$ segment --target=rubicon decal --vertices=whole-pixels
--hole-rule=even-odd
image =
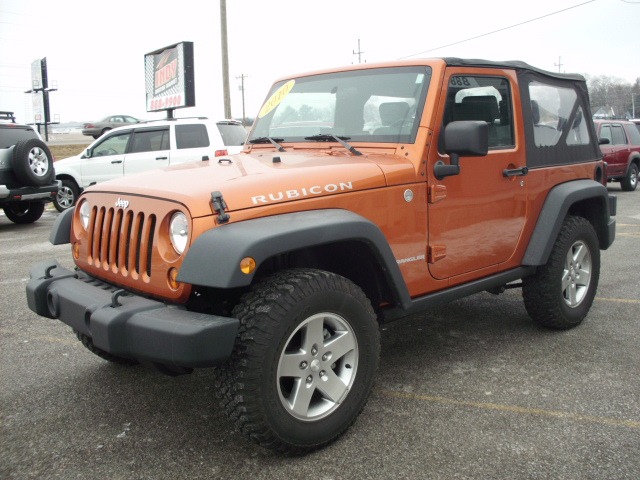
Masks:
[[[339,183],[313,186],[270,193],[263,195],[259,195],[251,197],[252,202],[254,205],[265,204],[292,199],[298,199],[313,196],[317,196],[329,193],[333,193],[352,190],[353,188],[352,182],[341,182]]]

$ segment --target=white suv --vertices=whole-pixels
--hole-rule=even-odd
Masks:
[[[80,155],[57,161],[55,165],[56,178],[63,183],[54,202],[56,209],[60,212],[75,205],[78,196],[88,186],[125,175],[187,162],[201,161],[240,152],[245,141],[247,131],[240,122],[233,120],[212,121],[205,118],[181,118],[148,122],[116,128],[106,133],[90,145]]]

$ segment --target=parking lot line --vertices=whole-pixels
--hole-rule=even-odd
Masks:
[[[386,396],[411,400],[417,400],[426,402],[467,407],[485,410],[490,410],[543,417],[548,417],[565,419],[580,422],[630,428],[635,429],[640,429],[640,421],[619,419],[586,415],[574,413],[517,406],[491,403],[460,400],[436,396],[389,390],[382,390],[378,392]]]
[[[602,301],[614,302],[623,303],[640,304],[640,300],[636,299],[611,298],[603,297],[595,297],[595,300]]]

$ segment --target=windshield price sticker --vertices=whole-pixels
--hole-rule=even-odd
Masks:
[[[272,111],[273,109],[277,107],[293,88],[295,84],[295,80],[290,80],[274,92],[271,96],[265,103],[261,109],[259,113],[259,118],[262,118]]]

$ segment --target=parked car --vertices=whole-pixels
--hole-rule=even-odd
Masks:
[[[634,191],[637,186],[640,167],[640,133],[635,123],[621,120],[594,120],[601,150],[604,155],[604,160],[607,164],[607,178],[608,182],[619,181],[623,191]]]
[[[42,140],[38,132],[28,125],[17,124],[12,112],[0,112],[0,147],[0,205],[8,219],[17,224],[23,224],[35,222],[42,216],[46,203],[52,201],[58,192],[59,184],[55,179],[53,157],[47,146]]]
[[[217,367],[216,384],[223,413],[252,441],[287,455],[305,454],[333,442],[356,421],[374,387],[385,323],[412,315],[413,320],[397,326],[411,336],[419,317],[427,322],[448,302],[487,290],[494,294],[520,288],[524,308],[515,305],[513,294],[507,300],[515,330],[528,330],[539,354],[549,359],[558,343],[577,351],[576,359],[589,354],[579,333],[559,342],[524,325],[525,310],[539,326],[566,331],[583,323],[596,297],[601,267],[611,282],[607,255],[600,256],[615,240],[617,198],[603,186],[604,164],[592,120],[584,76],[543,71],[520,61],[494,62],[479,59],[433,58],[351,66],[279,78],[267,95],[241,153],[220,160],[187,164],[122,178],[86,189],[75,208],[62,212],[48,237],[54,245],[69,244],[68,269],[56,257],[33,264],[26,289],[27,305],[35,314],[65,323],[90,353],[122,366],[143,363],[170,375],[189,374],[196,368]],[[404,366],[441,376],[462,358],[453,356],[434,366],[420,353]],[[514,348],[502,325],[496,329],[496,356]],[[599,306],[588,328],[607,331],[605,314]],[[110,378],[128,375],[120,369],[99,372]],[[111,411],[117,404],[100,401],[99,414]],[[350,449],[357,441],[355,435],[337,449]],[[124,392],[117,402],[132,402],[136,399]],[[495,308],[484,298],[478,311]],[[534,363],[524,377],[542,372]],[[189,389],[196,392],[203,377],[199,375]],[[34,326],[23,336],[39,334]],[[381,125],[369,132],[363,125]]]
[[[84,135],[91,136],[95,139],[97,139],[107,131],[130,124],[140,123],[142,121],[132,116],[124,115],[110,115],[96,122],[85,123],[81,133]]]
[[[61,181],[61,187],[54,201],[55,208],[60,212],[74,205],[80,193],[88,186],[129,174],[181,163],[205,160],[240,152],[247,134],[245,127],[239,121],[231,120],[211,121],[205,118],[192,118],[154,121],[113,129],[88,146],[80,155],[56,161],[56,178]]]

